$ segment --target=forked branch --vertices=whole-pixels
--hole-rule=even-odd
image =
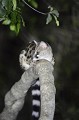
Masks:
[[[54,81],[54,77],[52,73],[53,71],[53,67],[51,63],[46,60],[41,60],[40,62],[36,64],[37,65],[33,67],[35,68],[31,68],[29,69],[25,72],[23,74],[20,80],[14,84],[10,90],[5,96],[5,108],[4,108],[2,113],[0,115],[0,120],[16,120],[16,118],[19,112],[22,108],[24,103],[24,99],[30,86],[34,79],[37,79],[39,77],[41,85],[40,88],[41,86],[41,115],[39,119],[40,120],[53,120],[55,108],[55,90]]]

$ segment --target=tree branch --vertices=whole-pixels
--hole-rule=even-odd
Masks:
[[[38,74],[40,81],[41,96],[41,112],[40,119],[38,120],[53,120],[55,108],[55,95],[56,91],[54,83],[54,77],[52,73],[54,68],[53,67],[51,63],[46,60],[42,60],[41,63],[40,61],[38,65],[37,63],[36,70],[37,72],[38,70]]]
[[[38,10],[29,5],[25,0],[22,0],[22,2],[28,6],[30,8],[36,12],[43,15],[48,15],[48,13],[45,13]]]
[[[13,85],[11,89],[5,96],[5,107],[3,111],[0,115],[0,120],[15,120],[19,111],[20,111],[23,106],[24,102],[24,97],[25,99],[26,94],[32,83],[32,81],[38,78],[36,74],[35,73],[34,69],[32,68],[29,69],[25,72],[23,74],[20,80]]]
[[[0,120],[15,120],[19,111],[20,111],[23,106],[24,102],[24,99],[26,94],[34,79],[37,79],[39,76],[41,87],[40,85],[41,93],[41,114],[39,120],[53,120],[55,108],[55,91],[56,93],[54,83],[54,77],[52,73],[53,71],[53,67],[51,63],[46,60],[39,60],[41,61],[37,62],[36,66],[33,67],[35,68],[31,68],[29,69],[25,72],[24,73],[19,81],[14,84],[10,91],[6,94],[5,99],[5,107],[3,111],[0,116]]]

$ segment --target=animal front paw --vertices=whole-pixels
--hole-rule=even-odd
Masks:
[[[28,64],[27,63],[26,51],[24,50],[22,50],[20,55],[19,56],[20,67],[21,65],[22,69],[26,70],[31,66]]]

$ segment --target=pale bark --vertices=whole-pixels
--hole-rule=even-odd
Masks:
[[[41,114],[39,120],[53,120],[55,108],[55,95],[56,91],[54,83],[54,79],[53,72],[54,69],[51,63],[47,61],[43,60],[38,64],[37,63],[36,70],[37,72],[38,70],[38,75],[40,80],[41,92]]]
[[[24,72],[20,80],[13,85],[11,89],[5,96],[5,107],[3,111],[0,116],[0,120],[16,120],[17,115],[18,113],[22,108],[24,103],[24,99],[28,90],[29,89],[31,85],[33,80],[36,79],[37,79],[37,75],[35,73],[33,68],[28,69],[26,72]]]
[[[39,120],[53,120],[55,108],[55,92],[56,92],[54,84],[54,77],[52,71],[53,73],[53,67],[51,63],[46,60],[42,60],[36,64],[37,65],[33,67],[35,68],[31,68],[29,69],[25,72],[23,74],[20,80],[13,85],[11,89],[5,96],[5,107],[3,111],[0,115],[0,120],[16,120],[16,118],[19,112],[22,108],[24,103],[24,99],[28,90],[30,87],[33,81],[39,77],[41,86],[41,114]]]

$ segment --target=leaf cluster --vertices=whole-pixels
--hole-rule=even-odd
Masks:
[[[48,13],[47,19],[46,20],[46,24],[50,23],[52,21],[52,17],[54,17],[55,21],[57,26],[59,26],[59,21],[58,20],[59,14],[57,10],[50,6],[48,7],[50,10]]]
[[[2,21],[2,24],[7,25],[11,26],[10,27],[10,30],[17,32],[15,33],[18,34],[21,27],[21,23],[23,23],[24,26],[24,22],[23,19],[21,15],[21,10],[17,5],[17,1],[19,4],[19,1],[15,0],[0,0],[0,21]]]
[[[20,5],[21,3],[22,2],[30,8],[35,11],[39,13],[47,16],[46,20],[46,24],[50,23],[50,21],[51,23],[53,16],[57,25],[58,26],[59,26],[59,22],[58,20],[59,14],[57,10],[50,6],[48,7],[49,11],[48,13],[44,13],[37,10],[36,8],[38,8],[38,3],[34,0],[28,0],[29,4],[24,0],[20,1],[21,0],[0,0],[0,22],[1,20],[2,24],[7,25],[9,25],[10,29],[11,30],[15,32],[17,34],[18,34],[21,28],[21,23],[24,27],[25,25],[22,15],[21,16],[22,9]]]

